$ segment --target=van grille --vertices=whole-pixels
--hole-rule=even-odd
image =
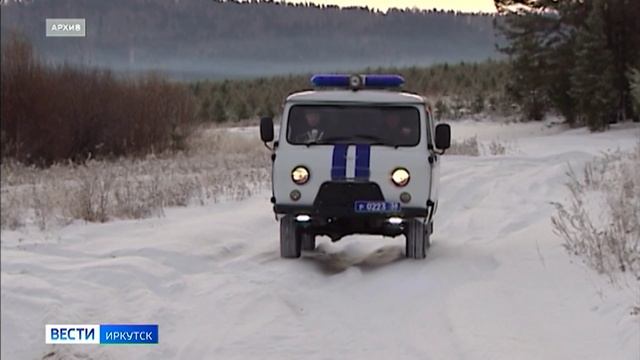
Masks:
[[[346,207],[352,209],[355,201],[385,201],[379,186],[375,183],[371,182],[360,183],[356,182],[326,182],[322,184],[314,201],[314,207],[318,208],[333,207]]]

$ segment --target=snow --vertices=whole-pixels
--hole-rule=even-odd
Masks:
[[[452,135],[454,139],[460,141],[475,136],[481,141],[489,141],[493,140],[508,141],[516,140],[522,138],[556,134],[565,130],[564,126],[558,126],[559,118],[551,117],[542,122],[509,123],[507,118],[502,118],[498,120],[478,119],[465,118],[460,120],[443,121],[450,124],[452,128]]]
[[[639,141],[640,127],[625,123],[606,133],[592,134],[583,129],[567,130],[523,124],[499,125],[464,123],[452,123],[455,136],[470,134],[487,141],[497,137],[517,142],[517,153],[506,156],[444,156],[442,163],[442,195],[435,225],[434,244],[425,261],[403,259],[403,238],[349,237],[335,244],[321,238],[319,254],[307,253],[299,260],[279,259],[277,224],[271,210],[268,192],[244,201],[168,210],[163,218],[87,225],[79,222],[44,234],[31,228],[2,232],[1,263],[2,359],[39,359],[52,352],[51,358],[138,359],[176,358],[279,359],[391,358],[396,359],[636,359],[640,358],[640,319],[630,314],[630,307],[640,296],[638,284],[617,288],[566,254],[560,239],[552,233],[550,219],[554,209],[549,202],[564,199],[567,163],[577,169],[605,149],[630,149]],[[44,326],[49,323],[120,323],[157,323],[160,327],[160,345],[144,346],[44,345]]]

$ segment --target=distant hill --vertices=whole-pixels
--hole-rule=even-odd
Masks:
[[[8,0],[1,5],[1,28],[3,41],[13,29],[29,37],[40,55],[50,62],[68,61],[129,71],[159,69],[181,78],[220,77],[237,77],[318,71],[361,69],[370,66],[389,66],[426,65],[438,62],[475,61],[497,56],[495,49],[494,16],[489,14],[467,14],[437,11],[390,10],[387,14],[363,8],[343,8],[312,5],[296,5],[254,1],[246,3],[199,0],[38,0],[26,1]],[[86,18],[87,38],[45,38],[45,18]]]

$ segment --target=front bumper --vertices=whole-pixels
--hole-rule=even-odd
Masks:
[[[373,213],[365,213],[355,212],[354,208],[342,207],[323,207],[292,205],[277,205],[273,206],[276,214],[293,216],[302,215],[308,215],[309,219],[298,223],[301,230],[314,235],[327,235],[335,242],[345,236],[353,234],[365,234],[390,236],[394,237],[403,234],[405,230],[405,221],[412,219],[428,219],[428,210],[424,208],[406,207],[395,212]],[[400,222],[393,222],[390,218],[400,218]]]
[[[413,218],[427,218],[429,214],[428,208],[410,207],[403,207],[398,211],[394,212],[372,213],[364,213],[356,212],[353,207],[335,206],[324,206],[320,207],[300,205],[280,205],[276,204],[272,207],[276,214],[296,215],[309,215],[312,217],[332,217],[343,218],[347,217],[362,218],[386,218],[390,217]]]

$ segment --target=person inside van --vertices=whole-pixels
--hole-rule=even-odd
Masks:
[[[385,137],[391,140],[395,143],[400,144],[405,144],[413,142],[417,129],[415,129],[404,122],[402,120],[399,114],[395,113],[388,113],[384,118],[384,127]]]
[[[324,130],[322,126],[321,117],[320,113],[313,109],[308,109],[305,114],[305,123],[306,129],[296,137],[295,141],[306,143],[312,142],[316,142],[322,140],[324,136]]]

